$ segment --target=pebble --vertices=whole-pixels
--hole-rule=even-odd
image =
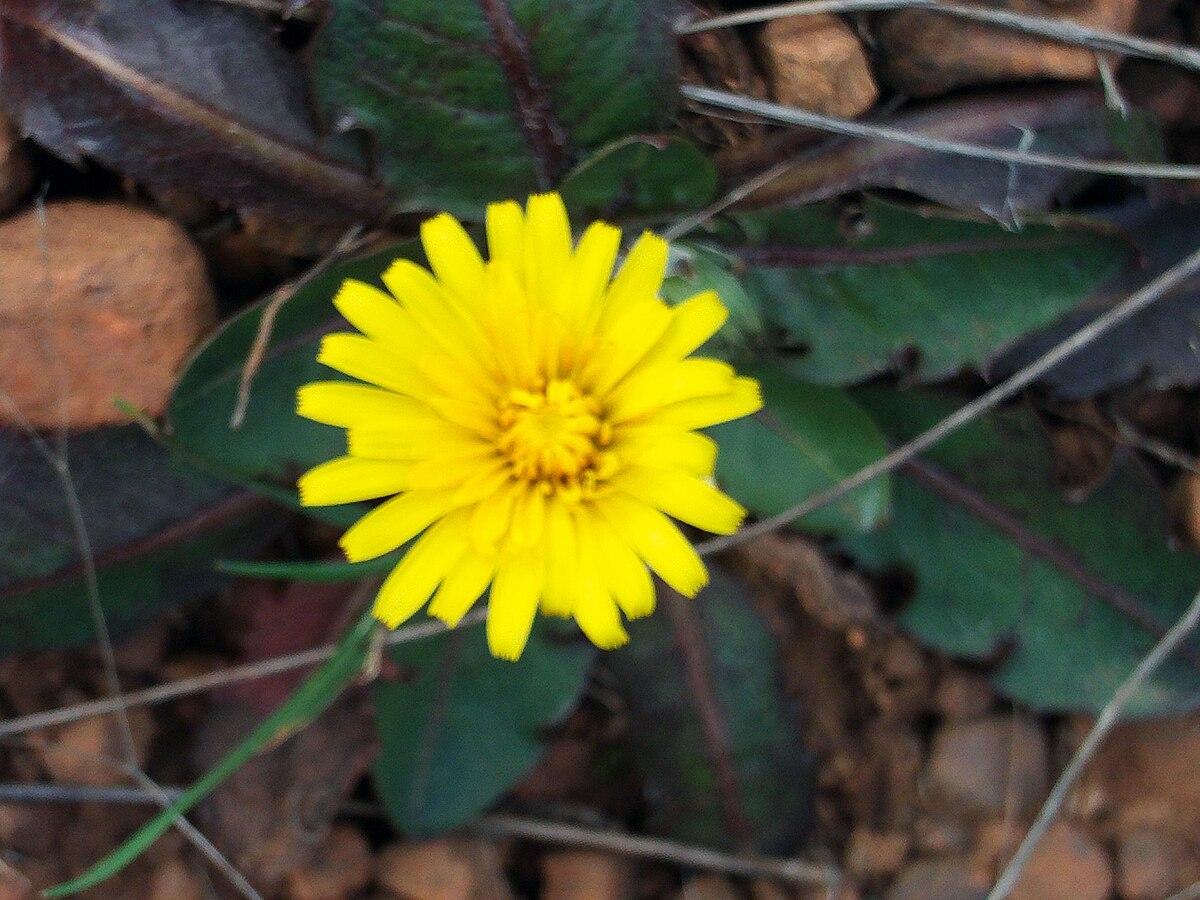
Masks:
[[[385,846],[375,859],[375,878],[380,887],[409,900],[473,900],[480,888],[479,880],[469,852],[460,842],[447,839],[440,839],[417,843],[395,843]]]
[[[990,711],[996,698],[986,679],[974,673],[951,667],[940,676],[935,687],[933,701],[935,710],[947,719],[958,720],[968,720],[982,717]]]
[[[308,864],[289,873],[286,879],[286,896],[291,900],[325,900],[356,895],[367,887],[373,878],[374,861],[370,847],[359,828],[348,825],[335,825],[313,853]]]
[[[952,859],[920,860],[909,865],[898,877],[886,895],[887,900],[985,900],[988,885],[977,875],[973,873],[964,860]]]
[[[546,854],[540,862],[543,881],[541,900],[622,900],[633,896],[633,867],[628,859],[616,855],[587,850],[562,850]]]
[[[1147,829],[1139,829],[1118,837],[1116,849],[1117,886],[1120,896],[1126,900],[1155,900],[1172,894],[1177,888],[1177,876],[1175,860],[1166,842],[1154,831]]]
[[[743,896],[729,879],[719,875],[711,874],[703,874],[689,878],[677,896],[677,900],[743,900]]]
[[[208,895],[205,883],[197,873],[195,867],[190,865],[182,857],[174,856],[166,859],[155,868],[148,881],[147,896],[148,900],[204,900]]]
[[[782,104],[816,112],[853,118],[870,109],[878,99],[879,91],[870,67],[864,47],[856,34],[840,17],[830,14],[776,18],[766,23],[757,36],[760,54],[775,100]]]
[[[1005,811],[1011,797],[1018,813],[1034,811],[1048,788],[1048,750],[1046,737],[1041,726],[1025,717],[1006,715],[992,715],[975,721],[943,723],[934,734],[925,776],[930,798],[958,812],[986,814]]]
[[[164,411],[176,378],[189,353],[216,322],[216,307],[201,254],[180,227],[158,214],[124,203],[71,200],[46,204],[44,221],[32,210],[0,223],[0,359],[0,387],[16,407],[15,417],[7,404],[0,404],[0,422],[24,421],[36,428],[84,429],[128,420],[112,403],[118,397],[156,417]]]
[[[47,740],[40,741],[39,755],[52,780],[66,784],[102,787],[126,784],[127,775],[120,767],[107,761],[124,758],[125,744],[115,715],[88,717],[59,726]],[[134,707],[126,710],[138,766],[144,768],[157,729],[152,715],[147,708]]]
[[[1086,834],[1067,823],[1060,823],[1051,827],[1043,837],[1025,867],[1010,896],[1010,900],[1044,900],[1061,897],[1073,900],[1106,900],[1112,892],[1114,879],[1111,863],[1105,851]]]
[[[893,875],[901,869],[911,849],[911,839],[907,833],[900,831],[881,831],[859,826],[853,830],[848,840],[844,858],[844,866],[850,874],[862,878],[878,878]]]

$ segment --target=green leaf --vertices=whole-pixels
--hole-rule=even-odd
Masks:
[[[495,802],[530,769],[542,753],[541,732],[567,715],[576,703],[586,683],[595,649],[555,630],[554,623],[538,621],[521,659],[513,664],[490,656],[483,628],[457,630],[425,641],[395,646],[388,652],[402,673],[400,678],[375,684],[376,721],[382,749],[375,767],[375,782],[390,819],[406,834],[428,834],[448,830],[470,820]]]
[[[338,583],[358,580],[364,577],[388,572],[396,565],[402,556],[402,551],[397,551],[365,562],[353,563],[342,561],[308,560],[269,562],[220,559],[216,563],[217,571],[239,577],[257,579],[298,581],[312,583]]]
[[[442,208],[463,216],[477,215],[486,201],[521,196],[559,180],[575,160],[625,135],[655,130],[668,122],[674,102],[676,64],[669,20],[672,8],[658,0],[383,0],[337,4],[332,20],[320,32],[315,51],[315,91],[328,120],[364,127],[373,137],[383,178],[395,189],[404,208]]]
[[[724,719],[743,814],[757,851],[786,854],[794,851],[812,823],[813,760],[803,748],[798,710],[784,692],[776,643],[741,584],[712,566],[710,583],[694,601],[687,601],[698,620],[703,645],[707,648],[717,704]],[[718,776],[705,743],[677,641],[665,609],[629,625],[630,643],[602,658],[615,677],[631,718],[630,737],[637,765],[646,781],[651,830],[680,840],[718,847],[737,842],[728,834],[718,812]]]
[[[180,817],[206,797],[241,766],[265,748],[276,746],[317,717],[361,671],[374,634],[378,626],[373,616],[369,613],[363,615],[339,643],[332,657],[300,685],[295,692],[213,768],[179,796],[177,800],[157,814],[116,850],[76,878],[47,890],[45,896],[62,897],[88,890],[117,873],[139,856]]]
[[[977,659],[998,659],[992,682],[1006,695],[1041,710],[1098,712],[1156,639],[1141,626],[1086,590],[1059,566],[1020,547],[1014,537],[938,496],[908,475],[896,480],[892,523],[879,533],[851,540],[846,546],[864,565],[882,572],[904,569],[915,577],[915,592],[901,619],[904,625],[925,642],[945,652]],[[1166,629],[1181,615],[1200,585],[1200,561],[1192,554],[1168,550],[1163,506],[1140,468],[1119,465],[1111,479],[1080,506],[1066,503],[1052,487],[1050,461],[1032,416],[1013,409],[960,429],[924,456],[998,509],[1012,514],[1033,535],[1071,555],[1091,575],[1132,595]],[[857,395],[896,442],[906,440],[957,408],[948,398],[913,392],[862,391]],[[1176,659],[1159,670],[1132,704],[1132,715],[1160,715],[1194,708],[1200,698],[1200,675],[1192,662]]]
[[[869,415],[841,389],[798,381],[773,363],[761,363],[743,370],[760,381],[766,406],[759,414],[711,428],[711,433],[720,445],[716,472],[719,483],[733,497],[759,517],[771,516],[838,482],[886,453],[886,440]],[[795,523],[800,530],[828,533],[854,533],[871,529],[889,512],[890,479],[879,478]]]
[[[97,589],[110,631],[115,636],[125,635],[167,607],[201,597],[219,587],[223,580],[212,571],[213,557],[224,553],[257,551],[273,532],[261,513],[211,526],[153,550],[145,550],[127,558],[121,553],[114,553],[114,561],[98,560]],[[20,582],[0,592],[0,656],[16,652],[64,646],[96,639],[86,586],[81,576],[75,571],[22,586]]]
[[[300,286],[279,308],[262,362],[253,380],[243,423],[237,429],[230,426],[245,363],[249,359],[267,301],[257,304],[226,322],[194,355],[175,388],[168,411],[168,422],[175,441],[187,452],[249,482],[273,482],[291,485],[302,471],[345,452],[345,431],[299,418],[295,412],[297,387],[311,381],[343,378],[315,361],[322,335],[348,327],[335,312],[331,300],[345,278],[355,278],[377,284],[379,276],[395,258],[411,258],[417,249],[412,242],[391,247],[329,268]],[[312,510],[313,515],[344,525],[361,514],[359,505]]]
[[[699,209],[714,200],[718,185],[718,175],[714,163],[689,141],[677,137],[657,138],[633,135],[603,148],[581,163],[564,178],[558,189],[573,216],[581,221],[600,219],[615,221],[631,216],[642,216]]]
[[[69,462],[70,484],[97,571],[99,601],[114,634],[124,633],[164,608],[199,596],[220,584],[211,571],[212,554],[257,552],[272,534],[267,512],[224,484],[191,470],[134,424],[70,435],[52,449]],[[68,487],[36,444],[17,431],[0,429],[0,453],[3,487],[0,491],[0,654],[65,645],[95,639],[72,508],[65,493]]]
[[[739,232],[727,231],[720,236],[743,275],[744,285],[771,325],[782,331],[795,351],[787,367],[801,379],[826,384],[855,383],[898,366],[908,353],[914,356],[913,375],[922,380],[940,380],[967,366],[979,366],[1016,338],[1051,322],[1084,299],[1107,278],[1117,273],[1130,255],[1127,246],[1114,235],[1050,224],[1030,224],[1013,233],[996,224],[903,207],[869,198],[859,218],[840,217],[836,205],[742,213],[733,218]]]

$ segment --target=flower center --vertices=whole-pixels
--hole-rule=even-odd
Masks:
[[[611,442],[611,427],[601,420],[598,402],[583,393],[571,381],[553,380],[540,389],[513,388],[500,403],[499,423],[501,428],[499,447],[508,459],[513,475],[522,480],[539,483],[547,493],[581,496],[593,494],[599,482],[614,473],[616,462],[615,455],[605,449]]]

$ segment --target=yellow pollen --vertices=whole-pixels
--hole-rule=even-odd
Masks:
[[[514,477],[539,484],[546,493],[558,493],[568,500],[594,495],[599,485],[616,471],[616,456],[603,450],[611,441],[611,426],[601,420],[599,406],[594,399],[584,394],[570,381],[553,380],[534,389],[513,388],[501,401],[498,419],[501,429],[497,445],[507,458]]]

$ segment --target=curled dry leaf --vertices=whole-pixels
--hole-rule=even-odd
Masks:
[[[69,162],[91,157],[156,189],[187,187],[213,200],[293,220],[314,218],[350,222],[377,217],[383,210],[382,199],[350,158],[320,139],[307,106],[303,69],[271,33],[264,18],[223,3],[177,3],[170,0],[115,0],[97,5],[38,0],[15,0],[0,5],[0,89],[19,128]]]

